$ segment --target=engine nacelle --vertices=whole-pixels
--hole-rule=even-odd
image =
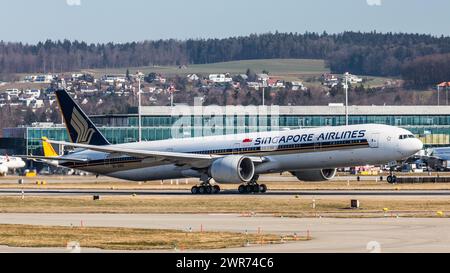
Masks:
[[[221,183],[240,183],[249,182],[253,177],[255,172],[255,168],[253,162],[250,158],[244,156],[236,155],[231,155],[215,160],[210,167],[210,175],[216,182]]]
[[[8,172],[8,167],[3,165],[0,165],[0,176],[5,176]]]
[[[337,170],[335,169],[320,169],[318,170],[301,170],[292,172],[292,174],[298,178],[299,180],[306,181],[312,181],[314,182],[331,180],[336,174]]]

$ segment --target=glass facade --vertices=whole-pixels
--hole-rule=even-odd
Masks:
[[[267,130],[265,124],[276,124],[281,128],[297,129],[303,127],[336,126],[345,124],[345,115],[281,115],[273,118],[269,116],[263,119],[253,115],[245,116],[225,116],[213,117],[220,121],[218,126],[210,126],[211,118],[207,117],[188,116],[184,118],[194,125],[183,128],[183,137],[190,137],[196,135],[224,134],[231,133],[254,132]],[[450,114],[433,116],[421,115],[404,115],[400,116],[384,115],[350,115],[349,124],[377,123],[398,126],[409,130],[422,140],[427,147],[436,146],[450,146]],[[114,144],[138,141],[138,115],[115,115],[113,116],[93,116],[92,120],[109,141]],[[69,141],[66,129],[61,126],[57,127],[37,127],[7,128],[3,130],[3,137],[20,137],[26,140],[26,150],[28,154],[42,154],[40,141],[43,136],[54,140]],[[181,120],[179,116],[158,116],[142,116],[142,140],[152,141],[172,138],[172,125]],[[227,124],[232,124],[233,130],[229,131]]]

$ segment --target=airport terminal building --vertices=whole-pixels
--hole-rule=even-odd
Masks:
[[[206,114],[193,106],[171,107],[150,106],[142,107],[142,140],[152,141],[180,137],[180,134],[174,136],[174,125],[180,124],[183,131],[181,137],[187,137],[203,135],[251,132],[272,130],[266,124],[272,124],[277,128],[283,130],[323,126],[334,126],[345,125],[345,108],[341,105],[329,106],[277,106],[277,113],[270,112],[260,116],[254,107],[241,107],[238,111],[228,112],[223,108],[213,114]],[[433,147],[450,146],[450,106],[349,106],[349,124],[377,123],[398,126],[409,130],[422,140],[426,147]],[[49,123],[40,123],[29,127],[3,128],[3,137],[0,141],[0,152],[7,152],[11,154],[20,154],[24,153],[38,155],[42,153],[40,139],[44,136],[54,140],[69,140],[64,125],[57,125]],[[138,114],[122,114],[120,115],[103,115],[91,116],[92,120],[111,143],[123,143],[139,141],[138,121]],[[211,126],[211,118],[215,119],[215,125]],[[220,121],[218,127],[216,122]]]

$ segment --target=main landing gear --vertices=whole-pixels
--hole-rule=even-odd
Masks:
[[[194,194],[218,194],[220,191],[220,187],[217,185],[199,185],[197,186],[193,186],[191,189],[191,193]]]
[[[201,182],[200,185],[193,186],[191,189],[191,193],[194,194],[218,194],[220,191],[221,190],[219,186],[217,185],[211,185],[210,183],[211,177],[205,175],[200,178]]]
[[[265,193],[267,190],[267,186],[264,184],[258,184],[257,181],[259,177],[260,176],[255,176],[251,181],[245,184],[241,184],[238,188],[238,190],[240,194],[259,193]]]

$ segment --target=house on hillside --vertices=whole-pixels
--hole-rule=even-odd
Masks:
[[[263,73],[261,74],[257,74],[257,81],[262,82],[267,82],[270,78],[271,77],[267,74]]]
[[[31,102],[30,106],[31,108],[36,109],[44,107],[44,101],[39,99],[35,99]]]
[[[284,81],[278,79],[270,78],[267,82],[267,86],[271,87],[272,88],[285,88],[285,84]]]
[[[52,82],[56,77],[56,76],[48,74],[46,75],[38,75],[34,81],[36,83],[52,83]]]
[[[322,77],[322,84],[326,86],[331,88],[337,86],[339,84],[339,80],[335,75],[331,74],[323,74]]]
[[[84,93],[85,94],[93,94],[98,92],[99,91],[97,87],[88,85],[82,85],[80,88],[80,92]]]
[[[344,83],[347,78],[348,83],[353,84],[361,83],[363,80],[363,79],[357,76],[353,75],[348,72],[346,72],[343,76],[343,81]]]
[[[305,91],[308,89],[303,85],[304,84],[300,81],[292,81],[291,84],[292,87],[291,90],[296,91],[300,90]]]
[[[253,89],[258,90],[263,87],[263,84],[259,82],[247,82],[247,85],[249,89]]]
[[[228,74],[210,74],[209,76],[209,80],[214,83],[228,83],[233,81],[233,80],[230,75],[230,74],[226,73]]]
[[[198,75],[194,74],[191,74],[187,75],[187,78],[189,82],[198,81],[200,79]]]

